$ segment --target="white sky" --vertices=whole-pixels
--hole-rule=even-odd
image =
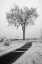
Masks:
[[[28,28],[26,30],[26,38],[32,38],[36,37],[39,38],[40,36],[40,29],[42,29],[42,0],[0,0],[0,37],[4,36],[3,37],[5,36],[9,38],[22,38],[22,36],[23,36],[21,27],[19,27],[19,29],[14,28],[13,30],[11,26],[9,27],[7,27],[8,24],[6,20],[6,11],[7,13],[10,9],[10,6],[11,8],[14,4],[14,2],[20,7],[27,6],[29,8],[33,7],[31,6],[35,7],[39,7],[37,10],[39,15],[39,19],[38,17],[36,21],[35,20],[35,25],[34,26],[32,25],[33,26],[28,26]]]

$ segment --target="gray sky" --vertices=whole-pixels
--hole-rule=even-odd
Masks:
[[[35,37],[40,38],[40,29],[42,29],[42,0],[0,0],[0,37],[4,37],[5,36],[9,38],[22,38],[23,34],[21,26],[17,29],[16,28],[12,29],[11,25],[10,27],[7,27],[8,24],[6,20],[6,11],[7,13],[10,9],[10,7],[13,7],[14,3],[14,2],[20,7],[27,6],[29,8],[33,7],[31,6],[36,7],[40,7],[37,9],[38,15],[39,13],[39,18],[36,19],[35,24],[36,25],[28,26],[28,28],[26,30],[26,35],[25,33],[27,39],[28,38],[34,38]]]

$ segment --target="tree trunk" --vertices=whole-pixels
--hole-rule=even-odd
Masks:
[[[25,23],[23,27],[22,26],[23,34],[23,40],[25,40]]]

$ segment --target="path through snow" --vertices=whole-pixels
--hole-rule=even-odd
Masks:
[[[26,51],[20,58],[16,60],[13,64],[42,64],[42,43],[38,43],[36,42],[37,43],[33,42],[32,45],[31,49],[30,47],[29,50]]]

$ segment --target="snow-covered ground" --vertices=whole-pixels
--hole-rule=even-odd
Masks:
[[[12,41],[9,46],[4,46],[4,42],[0,42],[0,56],[1,56],[8,53],[21,47],[27,43],[27,41],[23,41],[21,40],[19,41]]]
[[[39,40],[38,42],[33,42],[32,45],[32,47],[28,49],[30,50],[28,50],[18,59],[13,63],[11,64],[42,64],[42,41],[40,42]]]
[[[42,64],[42,40],[40,43],[40,39],[39,41],[35,42],[32,43],[32,47],[30,48],[28,48],[30,49],[26,51],[20,58],[16,60],[13,64]],[[0,56],[1,56],[8,53],[21,47],[27,43],[29,41],[27,40],[23,41],[23,40],[18,41],[20,40],[11,42],[9,46],[4,46],[4,42],[0,42]]]

